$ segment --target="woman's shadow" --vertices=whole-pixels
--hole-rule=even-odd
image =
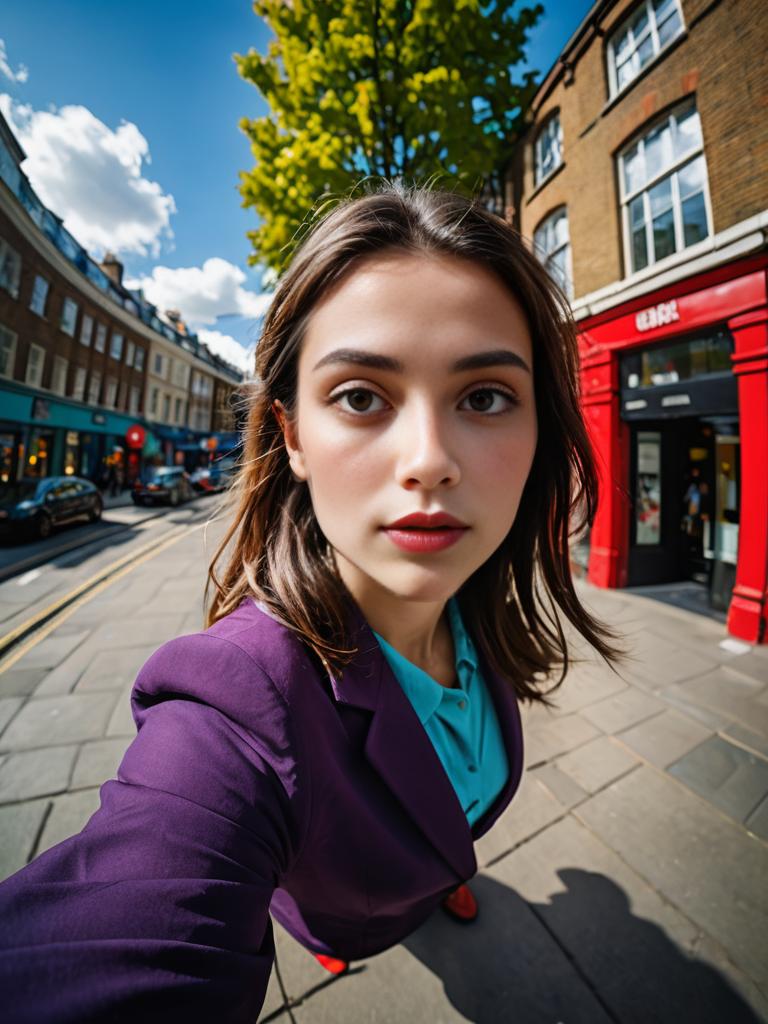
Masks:
[[[655,923],[632,915],[626,893],[606,876],[569,867],[557,873],[566,890],[553,896],[548,904],[528,903],[511,889],[487,876],[479,876],[472,884],[480,905],[479,918],[469,926],[460,926],[439,912],[402,945],[443,982],[447,998],[464,1018],[477,1024],[617,1024],[669,1022],[675,1024],[758,1024],[761,1020],[724,976],[706,963],[690,959]]]

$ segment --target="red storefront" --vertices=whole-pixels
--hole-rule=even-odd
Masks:
[[[768,352],[767,255],[761,254],[688,278],[579,322],[584,410],[598,458],[601,477],[600,503],[590,536],[588,580],[601,587],[622,587],[692,579],[708,586],[711,605],[727,609],[728,632],[752,643],[767,643],[768,597]]]

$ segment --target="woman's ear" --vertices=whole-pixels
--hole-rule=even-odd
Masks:
[[[298,434],[295,421],[291,419],[280,400],[275,400],[272,404],[272,411],[276,418],[282,433],[286,450],[288,454],[290,467],[295,478],[302,481],[307,481],[307,474],[304,459],[304,455],[299,443]]]

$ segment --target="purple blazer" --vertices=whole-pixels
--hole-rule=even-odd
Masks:
[[[270,914],[307,949],[351,960],[369,957],[401,941],[430,915],[445,895],[477,872],[473,842],[488,830],[513,797],[523,771],[520,715],[512,684],[491,672],[480,651],[482,672],[493,697],[509,759],[510,777],[492,807],[471,828],[436,752],[356,605],[349,624],[359,654],[336,683],[292,632],[247,598],[238,609],[204,632],[171,640],[150,657],[136,680],[131,700],[138,731],[114,779],[102,785],[100,807],[79,834],[61,843],[0,884],[0,993],[6,1021],[40,1024],[95,1021],[254,1022],[263,1002],[274,952]]]

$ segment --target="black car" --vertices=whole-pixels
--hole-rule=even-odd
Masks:
[[[194,497],[195,493],[188,474],[183,467],[151,467],[138,479],[134,482],[132,492],[132,499],[135,504],[142,505],[161,503],[166,503],[174,507]]]
[[[74,476],[60,476],[41,479],[23,478],[12,483],[0,484],[0,535],[14,539],[29,535],[45,538],[49,536],[53,527],[83,517],[92,523],[100,519],[103,509],[102,498],[96,486],[91,481]]]

